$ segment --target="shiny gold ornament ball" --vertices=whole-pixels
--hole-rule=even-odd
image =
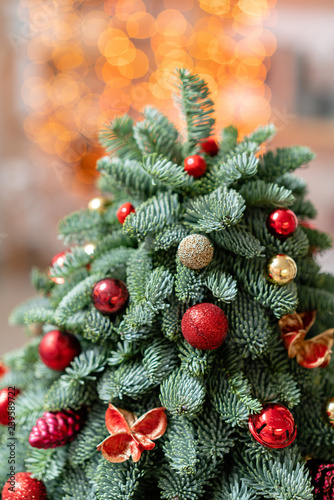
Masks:
[[[330,425],[334,427],[334,396],[327,401],[325,405],[324,412],[326,420]]]
[[[87,206],[88,210],[96,211],[100,213],[103,213],[110,204],[111,200],[107,198],[100,196],[99,196],[90,200]]]
[[[198,234],[193,234],[184,238],[179,245],[177,254],[182,264],[189,268],[196,270],[202,269],[208,265],[212,260],[214,248],[209,239],[205,236]]]
[[[93,255],[96,249],[96,245],[93,243],[88,243],[83,247],[85,252],[89,255]]]
[[[283,254],[279,254],[274,256],[270,259],[268,263],[267,274],[269,280],[273,283],[280,285],[285,285],[291,282],[296,277],[297,273],[297,266],[294,260],[290,257]]]

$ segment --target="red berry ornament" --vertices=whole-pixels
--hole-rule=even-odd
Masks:
[[[47,494],[45,486],[43,482],[36,479],[32,478],[30,473],[26,472],[20,472],[10,477],[6,483],[2,491],[2,500],[47,500]]]
[[[205,161],[201,156],[197,155],[193,155],[188,157],[184,160],[184,169],[188,174],[189,175],[196,178],[201,177],[206,171],[206,163]]]
[[[187,310],[182,319],[181,327],[182,333],[184,337],[190,345],[198,349],[207,350],[213,350],[221,346],[227,335],[228,331],[228,321],[224,312],[216,305],[209,303],[203,303],[191,307]]]
[[[283,208],[279,208],[270,213],[267,219],[267,227],[269,232],[275,236],[279,238],[286,238],[292,235],[296,230],[298,226],[298,221],[296,216],[292,210]]]
[[[251,415],[249,418],[249,429],[252,435],[258,442],[267,447],[272,448],[283,448],[288,446],[295,440],[297,432],[297,428],[295,424],[293,416],[287,408],[279,404],[266,404],[259,414]]]
[[[132,212],[134,213],[135,211],[135,209],[131,203],[127,202],[128,203],[125,203],[119,207],[116,214],[118,219],[121,224],[123,224],[127,216]]]
[[[218,154],[219,148],[216,141],[212,138],[206,138],[208,139],[204,139],[201,143],[201,150],[211,156],[215,156]]]
[[[97,310],[103,314],[110,315],[116,313],[124,307],[127,302],[129,294],[126,285],[122,281],[111,278],[105,278],[95,284],[92,293],[92,300],[94,305]]]
[[[43,337],[39,346],[39,354],[43,363],[51,369],[59,371],[63,370],[70,365],[74,358],[80,354],[81,350],[80,342],[78,340],[73,334],[67,332],[63,332],[59,330],[52,330]]]
[[[86,411],[82,409],[78,412],[74,412],[73,410],[65,410],[57,412],[44,412],[43,417],[37,419],[36,424],[32,429],[29,438],[29,442],[32,447],[42,449],[46,449],[60,447],[72,441],[81,429],[85,420],[86,415]]]
[[[10,388],[5,388],[0,391],[0,425],[8,425],[10,421],[14,421],[15,410],[14,403],[15,397],[21,392],[17,389],[13,388],[9,387]],[[11,416],[11,412],[12,414],[14,416]]]

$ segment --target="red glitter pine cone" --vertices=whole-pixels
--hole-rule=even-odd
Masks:
[[[55,448],[63,446],[73,440],[82,427],[85,419],[86,413],[82,408],[79,412],[75,412],[72,410],[65,410],[57,412],[44,412],[43,417],[37,419],[36,424],[33,428],[29,436],[29,442],[32,447],[43,449]]]

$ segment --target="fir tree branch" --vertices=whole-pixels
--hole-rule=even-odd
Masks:
[[[122,159],[115,157],[102,157],[97,164],[97,169],[113,183],[115,189],[118,188],[125,189],[133,195],[141,197],[148,197],[152,196],[158,192],[164,190],[164,186],[159,182],[153,183],[151,175],[148,175],[142,167],[141,161],[137,160]]]
[[[123,226],[123,230],[132,236],[142,238],[150,232],[157,232],[166,226],[176,222],[180,209],[177,195],[172,195],[165,193],[152,198],[141,205],[135,213],[131,213],[127,216]]]
[[[103,147],[109,152],[117,155],[120,159],[140,160],[141,156],[141,153],[137,146],[136,142],[133,135],[133,119],[127,115],[120,117],[116,117],[100,134],[100,141]]]
[[[188,371],[177,369],[166,379],[162,383],[160,387],[161,394],[160,397],[162,405],[173,415],[182,415],[193,416],[201,411],[205,397],[205,386],[202,378],[190,376]]]
[[[214,113],[213,102],[208,95],[210,95],[208,87],[204,80],[184,69],[178,69],[177,74],[178,79],[176,83],[177,92],[174,97],[177,104],[181,110],[186,122],[187,138],[188,142],[195,144],[201,139],[205,139],[211,135],[215,120],[210,116]]]
[[[241,195],[234,190],[224,187],[219,188],[208,195],[201,196],[194,200],[187,203],[184,219],[186,224],[194,229],[208,233],[215,231],[220,231],[231,225],[236,224],[243,217],[243,213],[245,209],[245,202]]]
[[[149,156],[144,157],[142,167],[151,177],[154,183],[159,182],[167,188],[180,192],[189,191],[194,181],[193,178],[186,173],[183,167],[165,158],[157,156],[157,154],[152,154]]]
[[[286,207],[291,205],[295,199],[291,191],[272,183],[267,183],[261,180],[248,182],[241,187],[239,192],[243,197],[245,199],[248,206],[269,207]]]
[[[182,156],[181,145],[178,141],[178,132],[174,125],[163,114],[153,107],[146,107],[144,113],[145,119],[136,123],[134,127],[134,136],[137,144],[142,153],[143,156],[150,155],[155,153],[177,163],[182,160]]]

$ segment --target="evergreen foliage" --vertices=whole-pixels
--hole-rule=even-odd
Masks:
[[[323,403],[334,395],[334,360],[327,368],[305,369],[289,358],[280,336],[278,320],[289,313],[317,310],[317,319],[307,339],[333,327],[334,278],[321,270],[314,257],[331,246],[330,237],[304,222],[317,214],[307,197],[306,185],[293,171],[314,159],[313,153],[306,147],[285,148],[262,154],[262,144],[274,135],[274,126],[262,126],[242,139],[233,125],[225,128],[219,135],[217,156],[205,154],[200,146],[214,131],[214,108],[206,82],[185,70],[177,70],[176,100],[186,123],[185,139],[167,117],[151,106],[145,110],[142,122],[126,116],[117,118],[100,133],[101,143],[109,154],[98,161],[99,186],[110,195],[110,203],[103,212],[85,209],[65,217],[59,224],[60,237],[69,248],[62,266],[56,265],[45,271],[32,270],[32,282],[40,296],[17,307],[10,317],[10,323],[27,327],[42,323],[42,335],[57,328],[75,333],[83,350],[63,372],[52,371],[41,362],[38,352],[41,337],[33,337],[24,348],[5,355],[3,361],[11,370],[0,379],[1,387],[16,386],[21,392],[16,401],[17,466],[45,482],[50,500],[265,500],[312,500],[311,482],[302,459],[309,454],[328,461],[334,461],[334,430],[323,418]],[[109,435],[104,416],[109,403],[135,413],[137,417],[160,405],[166,407],[167,429],[152,451],[144,451],[138,462],[109,463],[96,448]],[[203,351],[195,348],[182,337],[181,321],[187,309],[203,302],[214,303],[225,312],[229,324],[227,338],[219,349]],[[292,412],[298,425],[297,439],[291,447],[274,450],[263,446],[251,438],[247,423],[249,416],[260,412],[265,402],[285,404]],[[42,450],[32,448],[28,442],[29,431],[44,411],[76,410],[87,407],[86,423],[73,441],[61,448]],[[93,305],[91,295],[94,284],[107,277],[125,281],[130,297],[125,308],[112,316],[102,315]],[[205,234],[214,246],[213,261],[199,271],[182,264],[176,252],[182,239],[194,233]],[[266,217],[275,207],[292,209],[302,223],[292,236],[282,240],[267,230]],[[292,283],[281,286],[267,281],[267,261],[275,254],[287,254],[297,262],[298,274]],[[200,153],[207,163],[206,174],[195,180],[182,168],[185,157]],[[0,425],[0,483],[5,484],[7,468],[7,428]],[[121,226],[117,218],[117,208],[128,201],[136,208]],[[83,247],[89,242],[95,245],[94,255],[88,256]],[[53,277],[64,277],[64,284],[54,283]]]

